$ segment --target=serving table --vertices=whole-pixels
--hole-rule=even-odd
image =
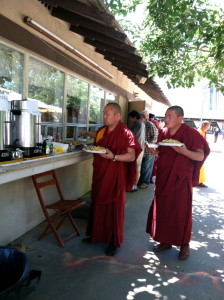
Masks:
[[[11,161],[4,163],[0,164],[0,184],[2,184],[23,178],[40,173],[59,168],[78,163],[82,161],[92,159],[92,154],[84,152],[78,149],[77,151],[65,153],[58,154],[56,155],[22,159],[18,161]]]

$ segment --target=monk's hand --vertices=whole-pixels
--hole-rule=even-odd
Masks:
[[[149,152],[153,155],[156,156],[158,156],[159,152],[158,150],[154,148],[150,148],[148,147]]]
[[[173,149],[177,152],[181,154],[185,155],[186,151],[187,151],[187,147],[183,144],[182,146],[172,146]]]
[[[108,152],[101,154],[99,154],[101,157],[112,160],[114,156],[114,154],[108,149],[105,150]]]
[[[78,137],[80,137],[86,134],[86,131],[81,131],[78,133]]]

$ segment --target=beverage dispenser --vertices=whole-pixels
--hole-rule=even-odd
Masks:
[[[33,100],[14,100],[11,102],[12,124],[12,144],[13,148],[20,148],[23,152],[23,157],[28,157],[37,156],[43,153],[38,145],[39,141],[39,134],[37,134],[38,130],[37,131],[37,126],[39,126],[39,117],[40,113],[38,111],[38,102]]]

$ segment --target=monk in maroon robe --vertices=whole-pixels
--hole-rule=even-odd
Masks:
[[[194,129],[183,123],[183,109],[178,106],[169,107],[165,115],[165,122],[166,128],[159,133],[158,142],[167,139],[174,139],[184,144],[180,147],[168,146],[159,146],[158,150],[152,152],[160,156],[157,161],[156,185],[154,198],[149,211],[146,232],[150,234],[154,240],[161,243],[152,248],[156,253],[170,248],[174,245],[180,247],[179,259],[187,259],[189,255],[189,245],[191,237],[192,223],[192,188],[198,184],[200,169],[210,151],[207,143],[199,133]]]
[[[93,169],[93,176],[91,197],[92,199],[90,217],[88,221],[86,235],[90,235],[89,240],[91,243],[102,242],[109,245],[106,249],[106,255],[114,255],[116,248],[120,246],[123,240],[124,234],[124,211],[126,195],[126,190],[133,185],[136,175],[136,161],[141,149],[136,139],[130,130],[120,121],[121,113],[120,106],[116,103],[110,103],[104,107],[104,122],[105,126],[101,127],[96,133],[95,141],[95,145],[104,147],[108,150],[106,154],[94,154]]]

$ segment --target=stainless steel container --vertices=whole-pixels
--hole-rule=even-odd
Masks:
[[[4,150],[4,125],[6,112],[4,111],[0,111],[0,150]]]
[[[36,143],[42,143],[41,127],[41,114],[36,116],[35,131],[35,137]]]
[[[21,116],[20,116],[18,125],[19,129],[18,133],[19,133],[18,137],[19,139],[19,143],[21,147],[35,147],[36,143],[35,136],[35,128],[36,120],[37,116],[30,114],[27,110],[27,101],[22,101],[22,103]]]
[[[18,138],[18,145],[21,147],[26,148],[35,147],[36,145],[36,140],[35,133],[36,135],[35,125],[37,122],[37,116],[32,114],[28,112],[27,100],[14,100],[13,102],[12,100],[11,110],[14,115],[14,119],[15,135],[17,140]]]
[[[11,145],[11,122],[12,124],[11,120],[10,111],[7,111],[5,117],[5,121],[4,126],[5,124],[4,137],[4,146],[6,147],[10,145]]]

